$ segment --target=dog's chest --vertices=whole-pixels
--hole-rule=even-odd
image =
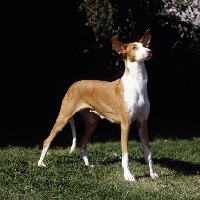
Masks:
[[[144,80],[140,78],[137,79],[127,78],[123,80],[124,90],[124,99],[128,113],[131,119],[133,120],[137,118],[141,113],[145,113],[145,115],[148,115],[149,109],[149,102],[147,92],[147,80]]]

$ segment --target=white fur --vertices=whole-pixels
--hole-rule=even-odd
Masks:
[[[81,150],[82,157],[86,166],[90,165],[89,164],[87,153],[85,150]]]
[[[158,177],[158,175],[154,172],[152,158],[151,152],[149,148],[144,144],[144,149],[145,159],[147,163],[149,168],[149,172],[151,177],[154,178]]]
[[[135,181],[135,179],[133,175],[131,173],[129,169],[128,162],[128,153],[125,153],[122,157],[122,166],[124,170],[124,176],[125,180],[130,181]]]
[[[74,121],[72,117],[69,121],[71,126],[72,134],[73,137],[72,144],[70,151],[70,154],[73,152],[76,147],[76,132],[74,124]]]
[[[139,133],[140,137],[142,144],[142,145],[144,152],[145,160],[148,165],[149,169],[150,176],[153,178],[155,178],[159,176],[154,172],[152,158],[151,152],[149,148],[147,147],[145,142],[146,142],[144,138],[143,138],[141,134],[142,130],[140,128]]]
[[[147,48],[143,47],[144,46],[140,43],[135,42],[135,45],[136,43],[139,49],[135,52],[136,60],[137,61],[143,61],[148,59],[146,59],[147,55]]]
[[[127,61],[126,66],[129,70],[128,69],[128,74],[125,73],[122,78],[122,80],[124,87],[124,99],[127,105],[128,111],[128,113],[132,121],[136,120],[138,116],[142,116],[142,119],[144,116],[145,120],[148,116],[149,112],[149,102],[147,92],[147,74],[144,63],[142,62],[136,62],[138,61],[133,62]],[[128,153],[125,153],[122,157],[122,165],[124,169],[124,176],[125,180],[131,181],[135,181],[135,179],[131,173],[129,169],[128,162]],[[140,47],[143,48],[145,47]]]
[[[49,147],[50,146],[45,146],[47,147],[43,148],[40,158],[38,162],[38,166],[46,166],[43,161],[47,151]]]
[[[131,62],[127,61],[126,66],[129,70],[129,74],[124,74],[123,78],[122,76],[122,81],[124,85],[124,99],[127,104],[129,115],[131,118],[133,122],[139,114],[140,114],[142,110],[144,113],[144,107],[145,107],[145,115],[144,117],[148,118],[149,108],[148,110],[149,104],[149,102],[147,94],[147,75],[145,67],[143,62]],[[146,108],[145,105],[147,106]]]

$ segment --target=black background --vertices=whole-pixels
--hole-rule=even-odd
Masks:
[[[107,79],[108,73],[105,68],[92,68],[90,67],[102,63],[95,57],[88,59],[83,56],[79,48],[85,38],[91,36],[83,32],[81,25],[83,18],[77,13],[78,5],[75,1],[67,1],[49,2],[40,1],[40,3],[23,1],[5,1],[2,7],[1,44],[1,137],[0,142],[1,146],[12,145],[33,145],[42,144],[43,140],[47,137],[57,117],[62,99],[69,86],[74,82],[81,79]],[[163,50],[168,41],[166,34],[159,33],[153,28],[151,47],[154,57],[146,63],[149,79],[148,91],[151,104],[151,112],[149,122],[150,137],[159,135],[166,136],[175,135],[179,137],[192,137],[199,134],[200,127],[199,122],[200,100],[200,64],[192,65],[184,60],[185,55],[182,49],[175,56],[179,57],[179,66],[184,66],[180,71],[180,67],[176,68],[176,63],[171,62],[173,53],[169,51],[165,52]],[[111,125],[109,122],[101,121],[96,131],[97,138],[104,140],[107,139],[120,138],[119,134],[120,130],[118,125]],[[65,145],[71,142],[71,132],[68,124],[55,141],[55,144]],[[83,127],[79,115],[75,116],[77,128],[80,135]],[[196,60],[197,63],[198,58],[190,58]],[[133,127],[132,132],[136,132]],[[112,51],[110,43],[110,51]]]

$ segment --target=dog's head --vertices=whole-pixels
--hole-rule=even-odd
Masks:
[[[112,38],[111,40],[113,48],[120,54],[123,54],[128,60],[132,62],[137,61],[142,61],[150,59],[152,55],[151,50],[147,48],[149,45],[151,37],[150,30],[148,29],[142,38],[137,42],[126,44],[122,42],[121,42],[115,38]]]

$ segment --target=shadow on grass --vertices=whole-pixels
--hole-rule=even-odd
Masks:
[[[187,176],[192,175],[196,175],[200,173],[200,164],[196,164],[188,162],[175,160],[168,158],[155,159],[157,158],[153,159],[155,165],[156,164],[157,164],[161,166],[177,172],[177,173],[182,174]],[[117,158],[115,159],[111,159],[101,162],[102,165],[113,164],[122,162],[121,161],[121,159]],[[138,160],[132,159],[131,158],[129,159],[140,163],[146,165],[146,161],[145,163],[144,158],[136,159]]]
[[[101,164],[104,165],[113,164],[122,162],[121,161],[121,159],[117,158],[113,159],[108,159],[110,160],[107,159],[106,161],[102,161]]]
[[[163,167],[167,168],[171,170],[173,170],[180,174],[186,175],[187,176],[192,175],[196,175],[200,173],[200,164],[196,164],[188,162],[175,160],[168,158],[163,158],[159,159],[153,158],[154,164],[157,164]],[[145,160],[141,158],[141,159],[136,160],[142,164],[147,164],[143,161]]]

